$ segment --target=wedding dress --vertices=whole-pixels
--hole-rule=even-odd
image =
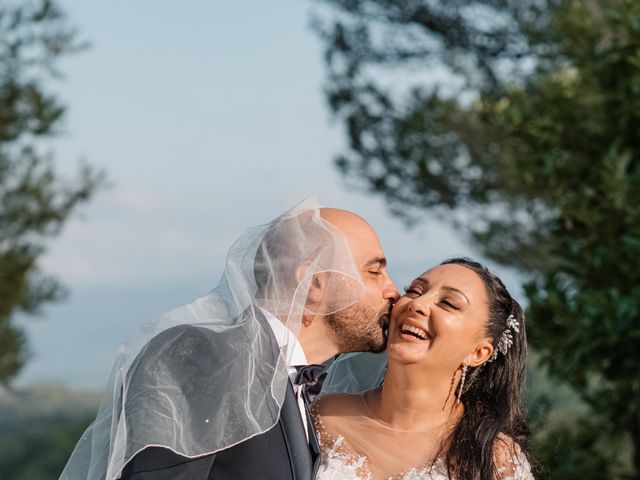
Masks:
[[[367,408],[363,395],[334,395],[331,400],[337,399],[342,401],[320,402],[321,406],[316,403],[312,408],[312,414],[321,449],[322,461],[316,480],[452,480],[448,475],[445,459],[441,457],[425,463],[424,458],[434,458],[434,454],[423,446],[429,443],[423,440],[433,433],[422,431],[403,431],[369,415],[362,414]],[[533,480],[530,466],[525,455],[516,443],[508,441],[509,448],[500,448],[498,456],[495,460],[500,480]],[[506,447],[508,442],[497,440]]]

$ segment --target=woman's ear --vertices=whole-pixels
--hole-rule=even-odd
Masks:
[[[487,361],[492,355],[494,350],[492,345],[488,338],[483,340],[477,345],[473,352],[469,353],[465,358],[465,363],[470,367],[476,367],[481,365]]]

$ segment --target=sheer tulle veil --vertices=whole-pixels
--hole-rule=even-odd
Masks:
[[[383,380],[386,371],[387,361],[386,352],[377,353],[363,352],[355,352],[341,355],[333,362],[328,370],[326,378],[323,383],[322,393],[360,393],[380,386]]]
[[[355,304],[364,295],[364,287],[352,258],[347,240],[341,232],[321,218],[317,199],[310,198],[265,225],[249,229],[230,248],[226,259],[225,270],[217,287],[208,294],[187,305],[178,308],[145,325],[134,338],[120,347],[96,418],[81,437],[60,478],[65,479],[117,479],[128,461],[146,446],[162,446],[188,457],[197,457],[222,450],[268,430],[278,419],[288,378],[281,353],[274,362],[265,361],[274,348],[263,333],[258,316],[261,308],[269,311],[281,319],[294,334],[298,333],[303,313],[326,315]],[[308,293],[312,280],[321,276],[324,294],[310,306]],[[185,326],[196,328],[203,333],[197,345],[186,344],[181,334]],[[210,353],[197,357],[202,351]]]

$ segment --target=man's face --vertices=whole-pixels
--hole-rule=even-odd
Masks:
[[[358,216],[344,217],[342,222],[329,219],[345,234],[348,240],[355,263],[365,287],[365,294],[357,304],[329,315],[325,318],[340,352],[369,351],[379,352],[384,349],[386,340],[384,332],[388,326],[390,307],[399,297],[397,289],[386,270],[386,259],[377,236],[369,224]]]

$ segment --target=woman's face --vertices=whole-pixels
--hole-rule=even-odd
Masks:
[[[393,307],[389,329],[387,352],[389,357],[405,363],[418,363],[436,367],[441,367],[449,371],[454,370],[464,362],[471,366],[476,366],[484,362],[492,353],[491,341],[486,335],[485,326],[488,319],[488,297],[482,280],[475,272],[461,265],[449,264],[438,266],[427,271],[414,280]]]

